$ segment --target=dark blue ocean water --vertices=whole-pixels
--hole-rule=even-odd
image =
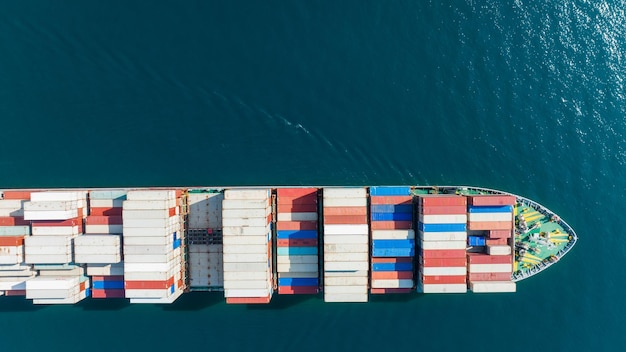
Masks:
[[[198,350],[386,351],[477,350],[508,351],[621,350],[626,342],[623,263],[626,253],[624,237],[626,135],[626,3],[622,0],[574,1],[347,1],[318,3],[309,1],[54,1],[0,1],[0,188],[43,187],[198,185],[310,185],[463,184],[502,189],[534,199],[561,215],[580,234],[579,244],[562,262],[536,277],[520,283],[516,294],[418,295],[376,298],[367,304],[324,304],[320,297],[276,297],[268,307],[226,306],[219,294],[189,294],[167,308],[92,301],[69,307],[40,307],[18,298],[0,298],[0,351]]]

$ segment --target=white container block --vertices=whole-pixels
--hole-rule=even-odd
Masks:
[[[224,209],[223,207],[222,214],[222,219],[230,218],[228,219],[237,218],[266,218],[271,212],[271,207],[266,208],[246,209]]]
[[[277,271],[280,272],[317,272],[318,268],[318,264],[316,262],[315,264],[311,263],[306,264],[284,263],[277,263]]]
[[[508,281],[474,281],[470,283],[470,290],[476,293],[484,293],[507,292],[516,292],[516,283]]]
[[[350,294],[340,293],[336,294],[332,294],[325,292],[324,295],[324,302],[336,302],[357,303],[361,303],[368,302],[368,297],[369,297],[367,293]]]
[[[323,201],[324,208],[331,207],[367,207],[367,198],[325,198]]]
[[[264,217],[262,218],[223,218],[222,221],[224,227],[266,227],[269,223],[268,219]]]
[[[132,190],[127,192],[126,196],[127,200],[159,200],[176,199],[176,190]]]
[[[254,272],[256,271],[265,272],[269,270],[268,262],[262,263],[233,263],[223,262],[223,268],[224,272]]]
[[[424,276],[459,276],[467,274],[467,269],[464,265],[463,267],[422,267],[421,270]]]
[[[89,203],[90,207],[95,208],[122,208],[123,206],[124,200],[122,199],[90,199]]]
[[[294,255],[284,256],[280,255],[282,256],[277,256],[277,263],[280,264],[318,264],[318,256],[316,255]]]
[[[318,220],[318,213],[316,212],[286,212],[284,213],[278,213],[277,216],[277,220],[280,221],[314,221]]]
[[[333,235],[331,236],[324,236],[324,242],[325,246],[328,244],[369,244],[369,235]]]
[[[339,253],[325,252],[323,256],[324,256],[324,263],[335,262],[367,262],[369,258],[368,253]]]
[[[173,245],[164,244],[166,245],[129,245],[124,242],[124,249],[123,251],[125,255],[149,255],[153,254],[158,255],[164,255],[174,251]]]
[[[222,202],[222,209],[259,209],[266,208],[270,206],[270,200],[268,197],[267,199],[257,200],[232,200],[224,199]]]
[[[258,254],[248,253],[243,254],[235,253],[223,253],[223,259],[224,263],[267,263],[268,259],[268,255],[263,253]]]
[[[335,286],[368,286],[368,277],[366,276],[361,277],[339,276],[332,276],[328,277],[324,276],[324,287]]]
[[[312,271],[310,272],[278,272],[278,278],[318,278],[320,274],[316,271]]]
[[[123,211],[132,210],[152,210],[163,209],[167,210],[168,209],[176,206],[176,200],[125,200],[123,203]]]
[[[377,280],[372,280],[371,285],[372,288],[412,288],[414,285],[414,281],[411,279],[375,279]]]
[[[270,275],[269,271],[255,271],[253,272],[224,272],[223,278],[224,282],[239,281],[243,281],[245,282],[253,280],[261,280],[266,282],[270,279]]]
[[[422,241],[420,245],[422,249],[427,250],[435,250],[442,249],[446,250],[457,249],[466,249],[467,245],[467,241],[461,241],[457,240],[455,241]]]
[[[512,272],[513,267],[512,264],[470,264],[468,271],[471,273],[495,273]]]
[[[369,269],[369,265],[367,261],[362,262],[324,262],[324,271],[354,271],[367,270]]]
[[[420,240],[427,242],[440,241],[455,241],[457,242],[462,241],[466,243],[467,239],[467,232],[463,231],[455,232],[425,232],[419,231],[419,236]]]
[[[117,263],[121,261],[121,255],[118,253],[114,254],[75,254],[74,258],[74,262],[79,263],[98,263],[102,264],[113,263]]]
[[[70,236],[79,234],[79,226],[40,226],[32,225],[32,235],[37,236]]]
[[[224,192],[224,200],[261,200],[266,199],[270,197],[270,189],[229,189]]]
[[[224,246],[252,245],[264,245],[267,247],[268,240],[266,236],[237,236],[229,235],[227,236],[223,236],[223,242]]]
[[[108,234],[104,235],[84,235],[74,238],[74,247],[89,246],[117,247],[116,248],[120,247],[121,239],[121,235],[115,235]]]
[[[355,244],[344,244],[324,243],[324,252],[327,253],[369,253],[369,246],[367,243]]]
[[[511,247],[508,245],[494,245],[492,246],[487,246],[487,253],[490,255],[511,255]]]
[[[86,199],[87,192],[81,191],[46,191],[44,192],[35,192],[31,193],[31,201],[35,202],[56,201],[75,201],[82,200]]]
[[[407,229],[403,230],[372,230],[372,239],[375,240],[381,239],[400,240],[404,240],[415,239],[415,233],[413,229]]]
[[[30,211],[24,210],[24,220],[66,220],[78,217],[78,209],[73,209],[71,210],[56,210],[58,211],[52,210],[46,211],[42,210],[34,211]]]
[[[423,293],[467,293],[467,288],[466,284],[424,284],[419,287]]]
[[[224,298],[233,298],[237,297],[242,298],[267,297],[272,293],[271,289],[266,288],[264,289],[228,289],[224,291]]]
[[[87,275],[92,276],[117,276],[124,275],[124,265],[123,261],[118,263],[106,264],[87,264]]]
[[[419,221],[425,224],[465,224],[467,221],[467,214],[443,214],[429,215],[419,214]]]
[[[270,224],[265,223],[260,226],[223,226],[223,237],[232,236],[266,236],[271,231]]]
[[[349,187],[345,188],[340,188],[328,187],[323,189],[323,196],[325,201],[330,198],[367,198],[367,193],[365,188],[353,188]]]
[[[240,281],[242,280],[236,281],[224,280],[224,290],[249,289],[267,289],[270,285],[268,280],[252,280]]]
[[[369,226],[366,224],[345,224],[347,225],[339,224],[334,224],[330,225],[323,225],[324,232],[324,236],[337,235],[369,235]]]
[[[354,286],[350,285],[346,285],[344,286],[324,286],[324,292],[328,294],[342,294],[357,293],[361,294],[363,293],[367,293],[367,285],[360,285]]]
[[[481,222],[502,221],[513,221],[513,214],[509,212],[504,213],[469,213],[469,222]]]

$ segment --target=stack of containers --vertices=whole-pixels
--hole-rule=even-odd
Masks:
[[[422,195],[417,198],[418,204],[417,210],[419,215],[418,224],[420,242],[420,251],[419,258],[420,270],[417,287],[418,292],[429,293],[463,293],[467,291],[466,275],[467,271],[465,259],[467,235],[466,225],[467,219],[467,199],[463,196],[443,194],[435,195]]]
[[[367,212],[367,196],[365,188],[325,188],[323,192],[324,238],[324,302],[368,302],[369,234]]]
[[[513,207],[516,201],[515,196],[499,195],[476,195],[469,197],[468,218],[468,228],[474,235],[470,236],[470,245],[478,247],[482,252],[471,253],[467,255],[469,286],[472,291],[477,293],[486,292],[516,292],[516,284],[511,279],[513,268],[513,255],[510,241],[513,231]]]
[[[319,290],[318,249],[318,237],[317,188],[278,188],[277,193],[277,258],[278,294],[316,294]]]
[[[30,221],[24,220],[23,215],[23,204],[30,199],[30,192],[18,191],[4,191],[0,200],[0,293],[13,296],[26,294],[25,287],[25,282],[36,275],[31,266],[24,263],[24,238],[30,234]]]
[[[231,189],[225,191],[222,206],[224,292],[227,303],[269,303],[273,293],[272,271],[271,260],[272,255],[271,228],[272,215],[269,189]]]
[[[123,202],[126,198],[126,190],[100,190],[89,192],[89,215],[86,219],[85,234],[74,241],[75,261],[79,263],[87,263],[87,269],[88,275],[92,275],[91,280],[93,289],[91,293],[93,298],[125,298],[124,286],[123,265],[121,254],[121,238],[123,231],[123,222],[122,218]]]
[[[372,241],[371,258],[372,266],[370,292],[374,294],[381,293],[411,293],[414,286],[414,279],[413,267],[415,251],[415,233],[412,228],[413,220],[413,205],[410,187],[405,186],[399,187],[370,187],[371,237]],[[392,221],[393,226],[389,226]]]
[[[123,225],[124,281],[125,297],[131,299],[130,303],[172,303],[183,293],[182,272],[184,268],[181,250],[181,237],[182,239],[180,208],[180,199],[182,192],[175,190],[134,190],[127,193],[127,199],[123,203]]]
[[[35,269],[39,271],[39,276],[26,282],[26,298],[33,299],[34,304],[73,304],[89,296],[90,292],[89,281],[84,275],[84,269],[73,264],[73,240],[82,235],[84,216],[87,212],[87,192],[77,191],[50,191],[32,193],[30,202],[24,203],[24,218],[31,221],[32,235],[25,238],[25,262],[35,264]]]

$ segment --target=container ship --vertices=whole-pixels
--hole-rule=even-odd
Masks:
[[[515,292],[517,283],[550,267],[572,249],[578,239],[574,230],[554,212],[527,198],[492,189],[460,186],[374,186],[370,187],[225,187],[94,189],[0,190],[0,295],[22,296],[36,304],[74,304],[85,299],[128,299],[132,303],[169,304],[188,291],[218,291],[229,304],[268,304],[274,295],[315,295],[326,302],[367,302],[371,295]]]

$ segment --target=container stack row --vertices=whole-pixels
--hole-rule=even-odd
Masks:
[[[420,269],[417,288],[418,292],[429,293],[463,293],[467,291],[466,275],[467,271],[466,263],[467,221],[467,199],[463,196],[452,194],[439,194],[435,195],[422,195],[417,198],[418,224],[420,243],[420,253],[419,257]]]
[[[324,278],[324,302],[368,302],[369,263],[369,233],[367,211],[367,193],[365,188],[323,188],[323,204]]]
[[[370,292],[374,294],[391,293],[410,293],[415,286],[414,279],[415,233],[413,229],[413,202],[410,187],[405,186],[397,187],[385,186],[387,187],[370,187],[371,247],[371,287]]]
[[[26,282],[26,299],[33,299],[33,304],[75,304],[90,295],[90,282],[85,275],[84,268],[74,264],[73,241],[83,235],[84,217],[87,213],[87,193],[83,191],[51,191],[32,193],[29,202],[24,203],[24,218],[31,221],[31,229],[32,235],[25,238],[25,263],[34,264],[34,269],[38,271],[38,276]]]
[[[231,189],[225,191],[222,206],[223,244],[224,292],[227,303],[269,303],[273,294],[273,284],[271,260],[272,256],[272,247],[271,224],[272,218],[270,189]]]
[[[510,239],[513,233],[513,207],[516,201],[515,196],[497,195],[477,195],[469,197],[468,216],[468,227],[470,231],[468,238],[468,243],[472,248],[472,253],[468,253],[467,260],[469,270],[468,275],[470,290],[477,293],[486,292],[516,292],[516,284],[511,281],[513,266],[513,258]]]
[[[30,192],[22,191],[4,191],[0,202],[0,292],[8,296],[25,296],[26,292],[26,281],[34,277],[36,273],[31,266],[24,263],[24,240],[26,236],[30,235],[30,221],[24,220],[24,212],[23,207],[24,203],[30,200]]]
[[[75,259],[76,263],[87,263],[87,272],[96,272],[91,276],[92,292],[92,298],[125,298],[122,253],[123,216],[122,218],[123,203],[126,198],[126,190],[107,190],[105,191],[89,191],[89,214],[86,219],[85,234],[74,241]],[[113,275],[108,274],[112,265],[122,268]]]
[[[278,188],[276,192],[277,198],[277,219],[276,223],[277,229],[277,260],[278,294],[315,294],[319,292],[318,235],[317,188]]]
[[[181,192],[176,190],[143,190],[141,191],[129,191],[123,204],[123,246],[124,260],[123,269],[125,297],[130,299],[130,303],[171,303],[181,295],[184,289],[182,273],[184,269],[181,246],[183,229],[180,213],[180,206]]]

